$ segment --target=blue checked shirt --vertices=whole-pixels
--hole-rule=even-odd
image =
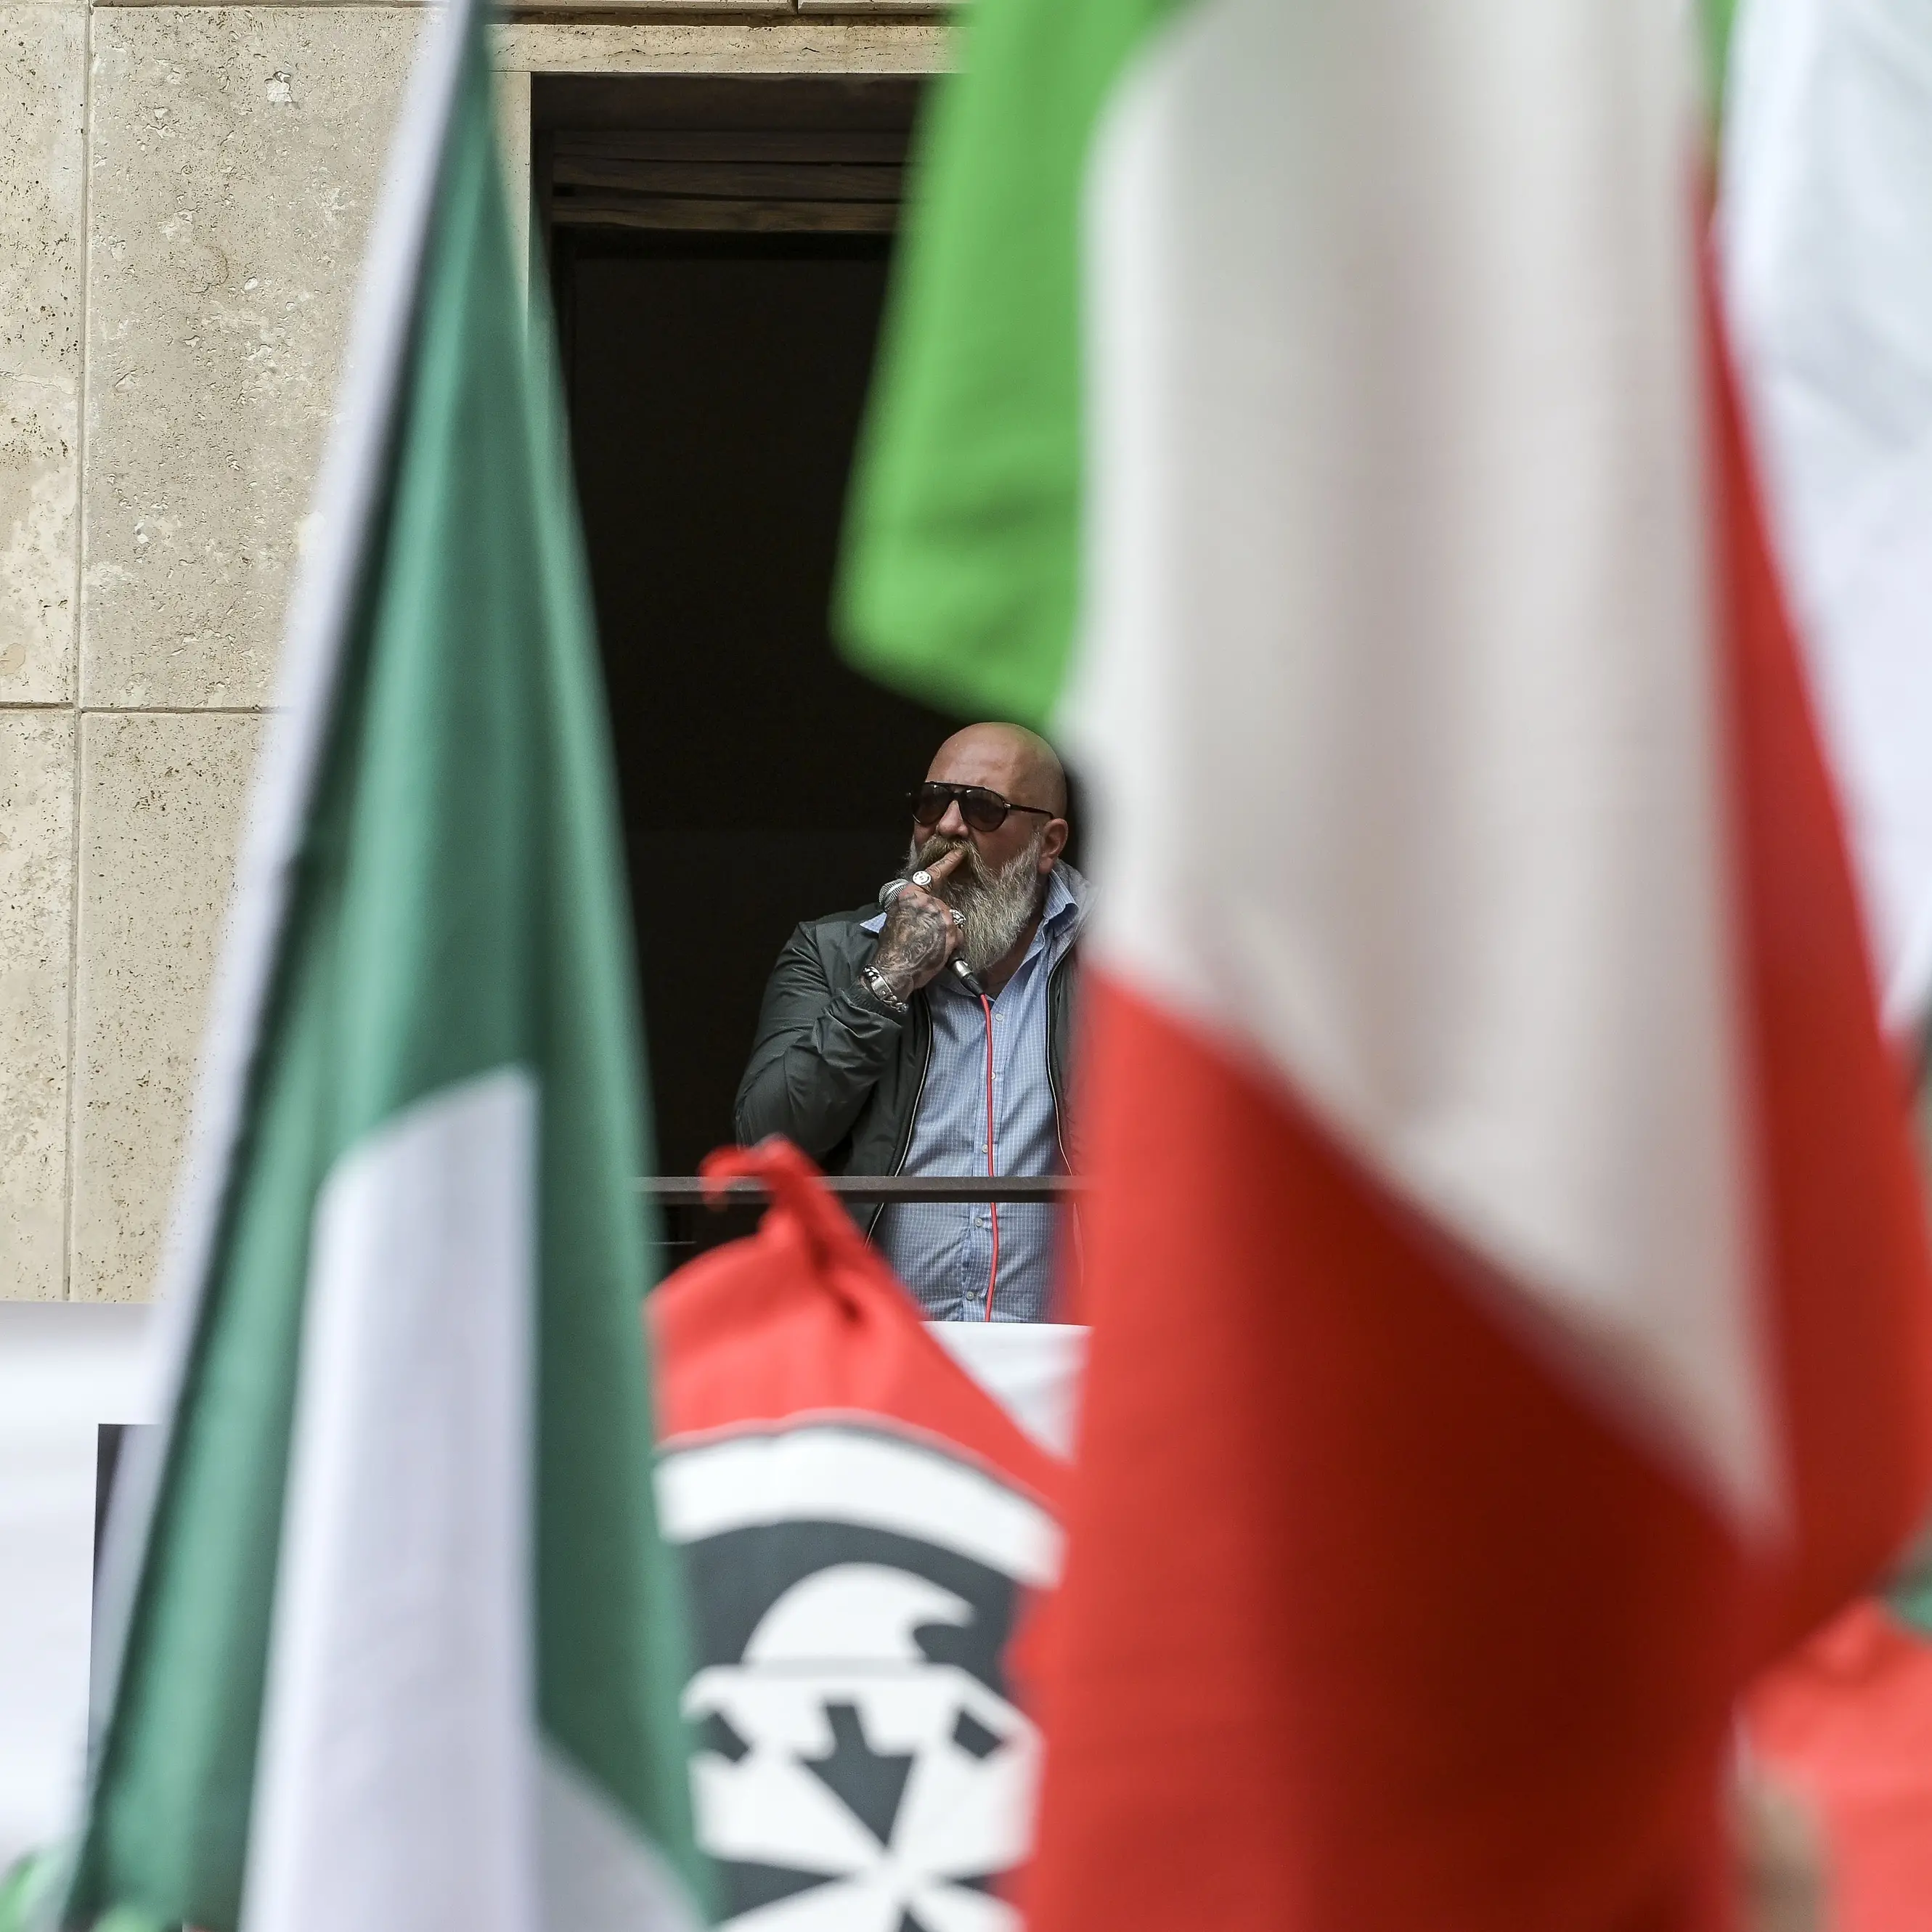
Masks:
[[[1082,877],[1063,862],[1049,874],[1042,918],[1019,968],[992,1002],[994,1128],[997,1173],[1002,1177],[1045,1176],[1065,1172],[1048,1070],[1048,977],[1077,938],[1090,889]],[[982,1007],[949,970],[926,988],[933,1024],[933,1049],[902,1173],[911,1175],[986,1175],[986,1025]],[[983,1321],[992,1256],[992,1210],[987,1204],[910,1204],[887,1207],[873,1238],[930,1320]],[[992,1318],[1010,1322],[1048,1320],[1058,1210],[1046,1204],[1004,1203],[998,1208],[1000,1262]],[[865,924],[873,932],[884,926],[884,914]]]

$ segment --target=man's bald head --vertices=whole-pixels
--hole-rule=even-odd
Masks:
[[[908,868],[947,868],[946,883],[934,886],[966,923],[962,954],[995,997],[1034,930],[1050,875],[1068,841],[1066,778],[1058,758],[1046,740],[1024,728],[1004,722],[983,722],[956,732],[936,752],[926,776],[930,784],[995,793],[1013,808],[991,830],[976,830],[968,823],[959,796],[942,791],[946,806],[936,822],[915,823]]]
[[[1067,787],[1064,767],[1050,743],[1039,734],[1018,724],[989,721],[967,726],[947,739],[935,753],[927,773],[928,779],[944,783],[981,786],[1000,794],[1013,804],[1043,808],[1062,818],[1067,808]]]

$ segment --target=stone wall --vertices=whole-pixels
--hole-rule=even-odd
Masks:
[[[0,0],[0,1299],[127,1300],[148,1294],[175,1174],[242,812],[273,680],[284,600],[330,410],[362,244],[424,8],[408,5],[88,5],[85,0]],[[944,33],[915,5],[716,0],[706,8],[603,6],[591,20],[556,8],[496,29],[507,164],[526,178],[532,71],[930,71],[941,64]]]

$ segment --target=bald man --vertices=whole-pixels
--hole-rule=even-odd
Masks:
[[[964,728],[942,744],[912,799],[914,825],[902,884],[883,913],[870,906],[801,924],[782,952],[767,986],[751,1059],[736,1096],[736,1128],[741,1142],[785,1134],[832,1172],[854,1174],[988,1175],[1047,1175],[1067,1171],[1070,1134],[1064,1108],[1079,936],[1089,892],[1084,880],[1060,857],[1068,838],[1066,776],[1049,744],[1022,727],[989,722]],[[1054,1210],[1041,1204],[906,1204],[866,1210],[860,1220],[932,1320],[1049,1320]]]

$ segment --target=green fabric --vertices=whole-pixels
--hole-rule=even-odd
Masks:
[[[1700,0],[1699,12],[1703,32],[1706,80],[1714,126],[1720,120],[1728,67],[1729,51],[1738,0]]]
[[[58,1901],[58,1889],[65,1864],[61,1853],[42,1850],[23,1855],[0,1874],[0,1932],[38,1932]]]
[[[541,314],[526,335],[503,202],[479,9],[441,170],[383,502],[367,538],[361,590],[226,1209],[142,1574],[118,1696],[105,1737],[66,1917],[81,1923],[115,1906],[220,1932],[237,1925],[266,1660],[311,1220],[318,1189],[344,1152],[402,1108],[453,1082],[509,1065],[532,1070],[541,1094],[541,1222],[536,1462],[538,1708],[543,1730],[703,1893],[687,1816],[681,1582],[656,1534],[650,1468],[652,1448],[639,1312],[654,1252],[634,1182],[647,1168],[634,976],[587,589],[556,410],[554,358]]]
[[[1922,1635],[1932,1639],[1932,1524],[1922,1526],[1913,1544],[1894,1567],[1884,1591],[1885,1600],[1896,1617]]]
[[[1916,1558],[1896,1576],[1886,1593],[1886,1601],[1895,1616],[1921,1635],[1932,1639],[1932,1550],[1922,1552]]]
[[[851,660],[885,682],[963,713],[998,716],[1040,726],[1048,720],[1063,683],[1077,614],[1082,452],[1079,290],[1081,207],[1090,143],[1124,68],[1178,0],[976,0],[963,28],[961,73],[937,87],[915,156],[910,220],[901,244],[875,385],[849,509],[835,622]]]

